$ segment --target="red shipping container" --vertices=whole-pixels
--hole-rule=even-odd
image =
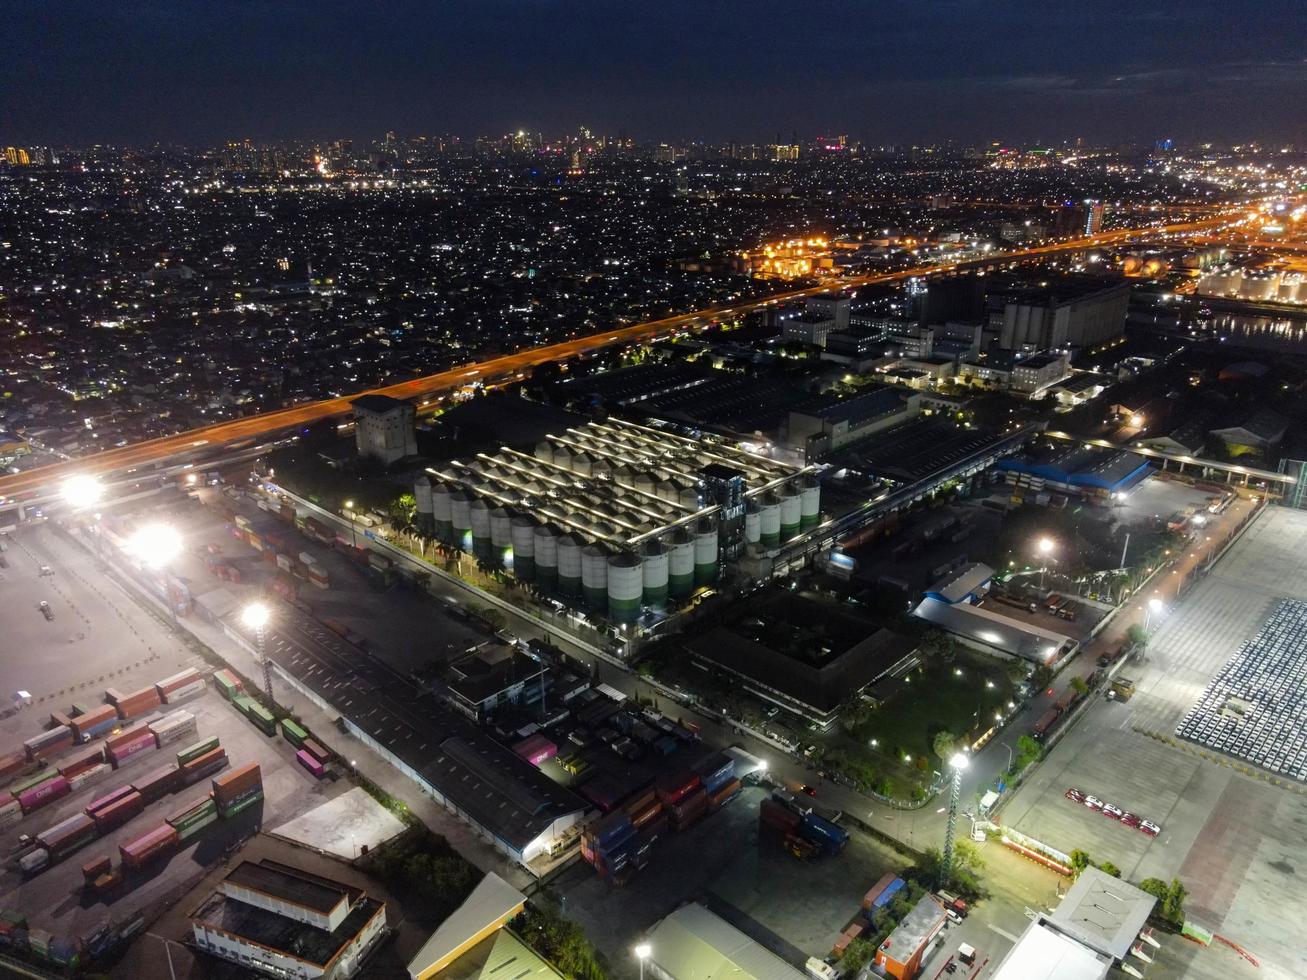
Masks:
[[[243,793],[262,784],[260,766],[256,763],[250,763],[213,780],[212,785],[213,797],[220,806],[227,805]]]
[[[666,804],[676,804],[687,796],[700,785],[700,779],[698,775],[684,771],[667,774],[658,779],[656,783],[656,791],[659,798]]]
[[[187,762],[181,767],[184,774],[189,775],[215,762],[226,760],[226,750],[220,746]]]
[[[97,811],[94,815],[94,820],[97,828],[103,833],[122,825],[143,811],[144,807],[144,802],[140,794],[136,792],[131,793],[106,807]]]
[[[120,717],[124,720],[146,714],[161,704],[161,699],[159,693],[155,687],[151,686],[129,694],[116,699],[110,698]]]
[[[197,669],[189,668],[156,683],[155,687],[161,696],[165,697],[169,693],[193,683],[203,680],[203,676]]]
[[[330,754],[313,739],[306,739],[301,747],[318,761],[324,763],[329,760]]]
[[[89,861],[83,864],[82,868],[82,872],[86,881],[92,882],[101,875],[106,874],[111,870],[112,866],[111,859],[107,856],[100,856]]]
[[[11,753],[0,757],[0,779],[7,779],[23,771],[28,766],[28,762],[25,751]]]
[[[112,805],[137,791],[131,785],[125,785],[91,802],[85,809],[86,814],[93,816],[99,811]]]
[[[143,724],[121,732],[107,739],[105,743],[110,750],[122,745],[128,744],[133,741],[138,740],[144,735],[150,735],[149,728]]]
[[[132,742],[112,748],[108,752],[109,759],[117,767],[132,756],[143,752],[154,751],[157,747],[157,742],[153,733],[147,732]]]
[[[151,860],[168,852],[176,845],[178,838],[176,830],[166,823],[119,847],[124,867],[138,868]]]
[[[104,762],[104,753],[102,745],[85,750],[75,755],[57,768],[60,774],[71,780],[76,776]]]
[[[141,794],[146,803],[151,803],[170,793],[180,785],[181,770],[176,765],[167,765],[132,783],[132,788]]]
[[[55,711],[51,713],[50,717],[52,725],[56,727],[71,727],[71,719],[64,713]]]
[[[103,705],[73,719],[72,722],[73,730],[79,739],[85,731],[110,720],[117,720],[118,716],[116,709],[110,705]]]

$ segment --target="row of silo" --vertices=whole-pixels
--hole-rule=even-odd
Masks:
[[[773,548],[816,526],[820,523],[820,485],[816,477],[809,475],[799,480],[794,480],[774,490],[769,490],[749,500],[746,504],[744,523],[745,543],[768,549]]]

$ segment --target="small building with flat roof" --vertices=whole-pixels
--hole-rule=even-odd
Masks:
[[[913,980],[920,970],[930,945],[939,934],[947,921],[947,915],[942,905],[931,895],[923,895],[876,951],[873,964],[889,976],[901,980]]]
[[[330,980],[361,975],[366,957],[385,934],[386,916],[384,903],[366,895],[361,889],[266,859],[258,862],[243,861],[227,876],[216,891],[190,915],[195,945],[218,957],[271,975]]]
[[[995,572],[989,566],[979,563],[968,563],[955,569],[942,577],[926,591],[925,596],[953,605],[959,603],[973,603],[984,597]]]
[[[700,904],[692,903],[681,907],[656,924],[647,939],[651,952],[645,966],[648,975],[659,980],[715,980],[720,977],[735,980],[807,980],[806,975]]]
[[[416,454],[415,409],[412,403],[383,395],[369,394],[351,400],[355,424],[356,447],[359,456],[375,459],[386,465]]]
[[[1000,614],[985,608],[962,602],[954,604],[929,596],[922,600],[914,610],[913,615],[949,632],[963,643],[986,652],[997,651],[1043,665],[1053,665],[1072,652],[1077,646],[1075,639]]]

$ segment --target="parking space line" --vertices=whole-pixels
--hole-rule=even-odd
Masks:
[[[986,923],[987,928],[1011,942],[1015,944],[1019,941],[1019,937],[991,923]]]

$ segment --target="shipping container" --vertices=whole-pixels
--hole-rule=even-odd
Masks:
[[[24,749],[28,759],[34,761],[52,756],[73,745],[74,741],[74,729],[60,726],[46,731],[23,742]]]
[[[741,785],[738,779],[732,779],[713,792],[709,793],[709,804],[714,807],[719,807],[724,805],[738,795],[741,790]]]
[[[105,833],[124,824],[143,811],[145,803],[140,793],[133,791],[128,795],[94,813],[94,821],[101,833]]]
[[[848,842],[849,836],[846,831],[814,813],[809,813],[804,817],[798,835],[818,846],[828,855],[838,854]]]
[[[114,706],[120,718],[124,720],[146,714],[162,702],[156,686],[151,686],[123,695],[111,690],[105,693],[108,699]]]
[[[225,768],[229,763],[224,751],[218,750],[210,757],[206,757],[202,760],[196,760],[183,768],[182,777],[183,783],[189,785],[209,777]]]
[[[101,781],[113,773],[114,769],[107,763],[101,763],[76,775],[69,779],[70,789],[76,791]]]
[[[13,800],[0,806],[0,828],[9,827],[19,822],[24,814],[18,800]]]
[[[112,705],[101,705],[73,719],[72,730],[79,740],[84,742],[117,727],[120,720],[116,710]]]
[[[803,818],[797,813],[783,804],[771,798],[765,798],[761,801],[759,814],[761,823],[765,826],[783,833],[788,833],[797,829]]]
[[[307,752],[301,749],[296,754],[296,758],[300,765],[317,778],[322,778],[325,774],[325,767]]]
[[[26,790],[39,785],[60,775],[57,769],[46,767],[30,773],[14,782],[8,787],[8,791],[16,797]]]
[[[277,723],[275,717],[261,705],[254,703],[246,712],[246,717],[267,736],[275,736],[277,732]]]
[[[228,806],[219,808],[220,815],[225,819],[230,819],[258,804],[263,798],[263,790],[259,788],[241,797]]]
[[[35,874],[49,865],[49,853],[44,849],[39,848],[29,852],[21,857],[18,862],[20,870],[26,875]]]
[[[165,704],[172,705],[180,703],[203,694],[206,689],[206,683],[202,677],[190,684],[173,689],[162,696]]]
[[[188,760],[181,766],[183,772],[190,776],[199,766],[207,765],[217,759],[225,759],[226,755],[225,748],[220,746],[201,755]]]
[[[209,816],[216,815],[218,808],[216,801],[211,798],[206,798],[196,804],[192,805],[168,818],[166,822],[180,831]]]
[[[109,872],[112,867],[111,859],[107,856],[103,855],[92,859],[82,865],[82,872],[86,881],[92,882],[100,876]]]
[[[57,711],[52,711],[50,715],[50,727],[55,728],[71,728],[71,719],[67,714]]]
[[[213,674],[215,684],[222,696],[228,700],[233,700],[243,689],[243,683],[231,670],[223,668]]]
[[[85,811],[88,815],[94,816],[99,811],[116,803],[126,797],[139,792],[129,785],[124,785],[94,800],[86,806]]]
[[[304,741],[302,748],[320,762],[326,763],[330,760],[331,756],[329,752],[313,739],[309,738]]]
[[[96,822],[84,814],[77,814],[50,827],[36,835],[36,842],[49,852],[51,861],[58,860],[98,836]]]
[[[8,780],[20,776],[30,763],[24,750],[0,756],[0,780]]]
[[[80,751],[66,759],[58,768],[59,773],[66,778],[71,780],[80,774],[104,762],[104,751],[103,746],[98,745]]]
[[[156,737],[148,730],[143,734],[133,741],[110,749],[108,753],[110,760],[115,766],[119,766],[129,758],[140,753],[154,751],[157,747]]]
[[[698,775],[687,771],[681,771],[667,774],[657,780],[655,786],[658,797],[664,804],[673,805],[679,802],[700,786],[701,782]]]
[[[70,790],[69,782],[61,776],[56,777],[26,790],[18,796],[18,801],[24,814],[29,814],[68,794]]]
[[[172,792],[180,785],[181,771],[176,765],[169,765],[156,770],[132,783],[132,788],[139,792],[147,804],[155,801]]]
[[[183,765],[189,761],[205,754],[219,747],[220,742],[218,736],[212,736],[186,747],[178,751],[176,758],[179,765]]]
[[[153,859],[169,853],[177,843],[178,837],[175,829],[165,823],[155,828],[132,841],[122,844],[119,849],[124,867],[133,869],[141,867]]]
[[[248,714],[249,711],[256,703],[253,698],[246,694],[242,694],[232,699],[233,705],[243,714]]]
[[[197,682],[203,682],[205,676],[198,670],[191,667],[156,683],[155,687],[166,702],[167,696],[170,692],[184,688]]]
[[[281,722],[281,731],[283,738],[293,746],[297,748],[302,748],[305,741],[309,736],[308,732],[291,719],[287,718]]]
[[[219,812],[215,809],[189,823],[184,827],[178,827],[177,831],[180,842],[188,841],[219,820]]]
[[[170,722],[175,716],[171,715],[166,719],[167,725],[156,724],[149,727],[155,736],[156,742],[160,748],[180,742],[190,738],[196,734],[197,728],[194,716],[184,712],[177,712],[176,715],[186,715]]]
[[[544,762],[557,755],[557,747],[555,743],[541,734],[537,733],[530,736],[513,746],[513,752],[526,761],[538,767]]]
[[[211,781],[213,797],[219,804],[230,803],[241,794],[262,785],[261,768],[257,763],[250,763]]]
[[[122,883],[123,876],[121,871],[115,870],[95,878],[93,885],[94,890],[99,894],[103,894],[112,890]]]
[[[138,740],[152,735],[148,726],[144,725],[139,725],[122,731],[107,739],[105,744],[109,749],[113,749],[121,745],[125,745]]]

